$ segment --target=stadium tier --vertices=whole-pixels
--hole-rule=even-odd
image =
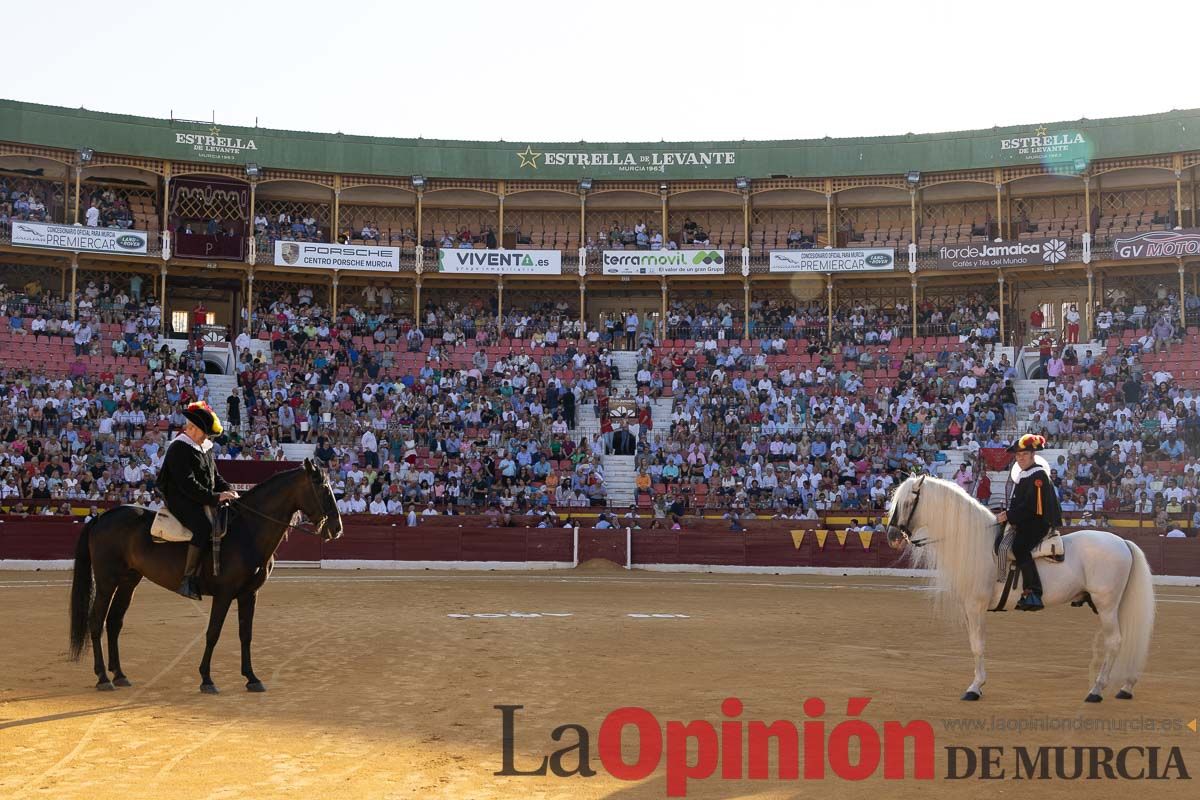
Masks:
[[[1064,510],[1143,527],[1200,529],[1200,265],[1196,177],[1200,164],[1200,111],[949,133],[819,141],[560,144],[382,139],[149,119],[0,101],[0,490],[5,508],[48,513],[122,501],[153,503],[156,468],[186,400],[207,399],[226,420],[224,460],[274,462],[314,456],[330,467],[343,512],[381,515],[489,513],[497,524],[555,524],[568,514],[608,526],[630,510],[667,528],[686,515],[743,520],[841,516],[873,526],[899,476],[918,469],[951,477],[985,501],[1005,495],[1005,443],[1026,430],[1045,432]]]

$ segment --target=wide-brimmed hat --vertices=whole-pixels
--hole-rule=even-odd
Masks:
[[[1046,438],[1038,434],[1025,434],[1012,443],[1006,450],[1011,453],[1026,451],[1033,452],[1045,449],[1046,443]]]
[[[182,413],[186,419],[193,423],[207,436],[220,436],[223,431],[223,426],[214,411],[203,401],[197,401],[188,405]]]

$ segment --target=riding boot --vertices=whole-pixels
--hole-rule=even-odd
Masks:
[[[1041,596],[1042,590],[1040,579],[1033,558],[1021,563],[1024,591],[1016,606],[1016,610],[1031,611],[1043,610],[1044,606]]]
[[[200,565],[201,547],[189,543],[185,568],[182,582],[177,592],[181,595],[197,601],[201,600],[201,595],[197,586],[196,575]]]

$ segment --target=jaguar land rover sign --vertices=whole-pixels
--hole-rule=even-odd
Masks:
[[[834,249],[812,249],[776,250],[770,252],[770,264],[769,268],[771,272],[802,272],[821,273],[893,270],[895,265],[895,250],[890,248],[846,248]]]
[[[145,231],[123,229],[57,225],[36,222],[16,221],[12,223],[12,244],[21,246],[84,252],[90,252],[146,255],[148,246],[148,237]]]

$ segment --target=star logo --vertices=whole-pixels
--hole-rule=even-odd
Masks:
[[[520,168],[529,167],[535,169],[538,167],[537,160],[543,154],[532,151],[531,145],[527,145],[526,150],[517,154],[521,161]]]
[[[1037,128],[1035,132],[1037,136],[1042,137],[1047,136],[1047,129],[1044,125]]]
[[[220,130],[218,126],[213,125],[209,130],[210,135],[215,136],[213,137],[219,136]]]

